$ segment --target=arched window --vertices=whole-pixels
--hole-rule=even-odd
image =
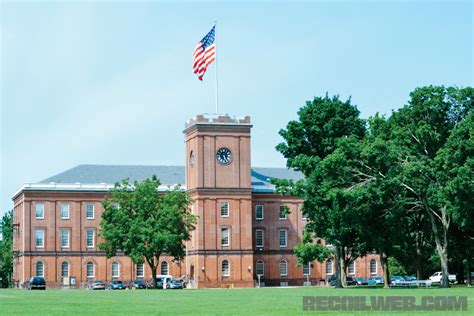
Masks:
[[[350,275],[354,275],[355,273],[355,262],[351,262],[350,264],[349,262],[348,269],[348,274]]]
[[[161,274],[164,275],[168,275],[169,270],[168,269],[168,263],[165,261],[164,260],[161,264]]]
[[[61,268],[61,276],[64,277],[68,277],[69,275],[69,263],[65,261],[63,263],[62,261]]]
[[[230,274],[229,264],[228,260],[224,260],[223,262],[222,260],[222,275],[225,276],[229,276]]]
[[[120,275],[120,266],[118,262],[113,262],[112,265],[112,275],[113,279],[115,277],[119,277]]]
[[[332,260],[327,260],[325,264],[326,270],[326,275],[332,275],[333,273],[333,265]]]
[[[44,277],[44,263],[42,261],[38,261],[36,264],[36,276],[43,277]]]
[[[371,259],[370,262],[370,274],[377,274],[377,264],[375,259]]]
[[[279,264],[280,276],[287,276],[288,273],[287,268],[287,261],[285,260],[281,260]]]
[[[88,262],[86,265],[86,275],[89,279],[90,278],[94,277],[94,263],[92,262]]]
[[[256,263],[256,271],[257,275],[259,275],[263,276],[264,274],[264,261],[262,260],[258,260]]]

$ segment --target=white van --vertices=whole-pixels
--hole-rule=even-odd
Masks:
[[[170,287],[169,283],[172,279],[173,281],[173,276],[169,275],[157,275],[157,288],[169,289]]]
[[[436,272],[431,276],[428,278],[434,283],[440,283],[442,278],[442,272]],[[448,277],[449,282],[452,283],[456,282],[456,275],[454,274],[449,274]]]

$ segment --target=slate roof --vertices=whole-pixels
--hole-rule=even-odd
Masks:
[[[178,184],[185,185],[185,170],[184,166],[156,166],[134,165],[78,165],[78,166],[38,182],[43,184],[55,183],[72,184],[76,183],[87,184],[113,184],[127,178],[132,182],[137,181],[141,181],[154,175],[158,177],[163,185],[173,185]],[[284,168],[252,168],[251,173],[251,181],[254,192],[274,192],[274,186],[269,182],[271,178],[289,179],[298,180],[303,178],[302,173]]]

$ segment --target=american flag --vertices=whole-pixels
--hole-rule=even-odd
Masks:
[[[199,42],[194,52],[193,59],[193,68],[194,72],[198,77],[202,81],[208,65],[215,61],[216,56],[215,41],[215,24],[210,32]]]

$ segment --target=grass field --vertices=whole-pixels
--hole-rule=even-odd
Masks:
[[[226,289],[149,290],[117,291],[57,290],[36,291],[0,289],[0,315],[150,315],[164,314],[181,315],[282,315],[317,314],[312,311],[303,312],[302,301],[302,296],[330,296],[335,295],[368,296],[414,296],[418,298],[422,296],[468,296],[468,312],[420,312],[415,314],[434,315],[474,315],[474,288],[460,287],[455,287],[448,289],[380,289],[360,288],[338,289],[323,287],[302,287],[298,288]],[[369,312],[339,312],[340,315],[364,315]],[[334,312],[316,312],[318,314],[335,315],[339,313]],[[385,312],[385,315],[398,315],[400,312]],[[370,315],[381,315],[381,312],[370,312]],[[407,312],[402,315],[415,315]]]

